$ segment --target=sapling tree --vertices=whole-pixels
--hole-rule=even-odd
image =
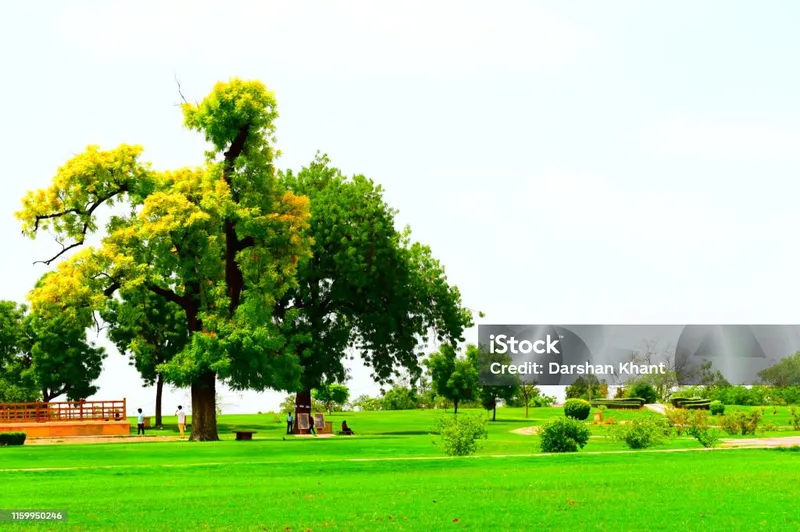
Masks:
[[[348,402],[350,390],[345,386],[340,384],[323,384],[313,390],[313,398],[323,404],[326,412],[331,413],[335,405],[341,406]]]

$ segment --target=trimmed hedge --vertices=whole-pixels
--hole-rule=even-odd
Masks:
[[[571,418],[581,421],[586,420],[589,416],[591,409],[591,404],[587,401],[580,399],[572,398],[574,399],[568,399],[564,404],[564,408],[565,416]]]
[[[631,398],[615,399],[600,399],[592,401],[592,406],[596,407],[605,406],[610,409],[641,409],[646,402],[645,399],[636,397],[629,397]]]
[[[27,437],[26,433],[18,432],[14,432],[10,433],[0,433],[0,446],[15,445],[23,445]]]
[[[710,409],[711,400],[707,399],[697,398],[674,398],[669,401],[673,407],[677,408],[690,409]]]

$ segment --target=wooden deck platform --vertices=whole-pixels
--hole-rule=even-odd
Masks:
[[[0,403],[0,432],[25,432],[28,438],[81,436],[110,436],[130,434],[131,424],[126,418],[126,399],[106,401],[85,401],[17,403]]]
[[[28,438],[47,437],[92,436],[129,435],[131,431],[131,423],[126,420],[120,421],[71,421],[19,423],[15,422],[0,422],[0,432],[25,432]]]

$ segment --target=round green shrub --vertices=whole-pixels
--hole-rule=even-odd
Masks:
[[[644,419],[634,419],[630,423],[616,426],[612,435],[614,438],[624,442],[631,449],[645,449],[659,444],[667,436],[670,427],[664,418],[646,418]]]
[[[637,383],[629,388],[629,397],[636,398],[643,398],[647,404],[652,404],[657,402],[658,395],[654,387],[648,383]]]
[[[712,415],[723,415],[725,410],[725,406],[723,405],[721,401],[716,400],[711,402],[709,408]]]
[[[591,405],[588,401],[581,399],[568,399],[564,405],[564,410],[566,417],[581,421],[586,420],[589,416],[591,409]]]
[[[569,418],[556,418],[544,424],[540,430],[541,441],[540,443],[541,451],[547,453],[553,453],[576,452],[585,446],[591,435],[591,433],[587,425],[577,420]]]

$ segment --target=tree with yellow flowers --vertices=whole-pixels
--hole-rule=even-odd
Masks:
[[[48,188],[28,193],[18,214],[25,234],[33,238],[46,229],[55,234],[63,249],[43,263],[50,264],[76,248],[30,295],[32,309],[100,309],[120,290],[146,290],[182,308],[190,338],[185,348],[159,369],[168,383],[192,388],[192,440],[218,440],[214,394],[218,378],[234,389],[285,389],[297,387],[302,369],[289,335],[285,334],[283,322],[271,319],[275,302],[296,283],[297,262],[309,256],[311,243],[307,233],[309,213],[308,200],[287,190],[278,180],[273,163],[274,122],[277,117],[275,97],[261,82],[235,79],[217,85],[201,103],[182,105],[186,127],[203,133],[211,146],[204,166],[159,172],[141,160],[142,147],[125,145],[106,151],[92,145],[61,167]],[[101,231],[96,211],[101,207],[115,206],[97,247],[84,247],[87,237]]]

